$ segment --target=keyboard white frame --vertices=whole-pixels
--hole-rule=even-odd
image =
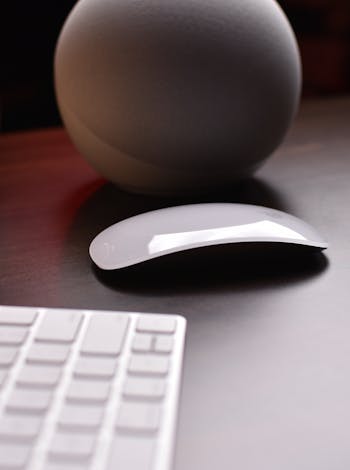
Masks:
[[[29,330],[29,334],[23,346],[19,347],[20,351],[15,364],[11,369],[0,395],[0,417],[7,401],[15,385],[16,377],[24,364],[29,350],[41,322],[44,316],[56,311],[78,311],[84,314],[77,338],[71,348],[71,352],[67,361],[62,367],[62,377],[54,393],[54,397],[39,434],[29,464],[25,470],[45,470],[46,452],[53,436],[60,409],[63,404],[66,390],[72,376],[74,365],[91,316],[96,313],[125,314],[129,316],[129,324],[122,352],[118,357],[117,372],[111,383],[111,391],[105,410],[103,424],[99,432],[94,457],[88,467],[89,470],[104,470],[106,465],[115,431],[114,427],[119,404],[121,399],[121,388],[127,373],[127,366],[131,353],[131,342],[136,330],[136,323],[139,317],[147,315],[168,316],[167,314],[139,312],[75,309],[0,306],[7,308],[23,308],[36,311],[38,316]],[[174,347],[171,357],[170,367],[166,380],[167,391],[161,405],[162,411],[161,428],[156,439],[155,460],[152,470],[170,470],[172,466],[177,420],[177,413],[180,389],[186,327],[186,321],[184,317],[177,315],[171,315],[172,318],[176,318],[176,330],[173,335],[174,341]]]

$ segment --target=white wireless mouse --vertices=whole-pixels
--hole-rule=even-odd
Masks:
[[[99,268],[106,270],[114,270],[130,266],[169,254],[197,248],[223,244],[259,242],[264,243],[279,243],[303,246],[321,250],[326,249],[328,245],[315,229],[305,222],[291,215],[278,210],[260,206],[231,203],[206,203],[171,207],[137,215],[117,223],[104,230],[93,239],[89,251],[92,259]]]

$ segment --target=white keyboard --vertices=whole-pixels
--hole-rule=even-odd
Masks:
[[[166,470],[171,469],[186,323],[181,316],[137,313],[15,307],[2,306],[0,310],[0,470]]]

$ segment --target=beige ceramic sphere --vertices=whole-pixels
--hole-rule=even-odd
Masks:
[[[55,79],[57,99],[64,123],[76,147],[98,172],[124,189],[144,193],[180,195],[229,186],[234,181],[252,174],[281,142],[297,110],[301,85],[301,69],[298,48],[291,26],[275,0],[80,0],[75,6],[66,21],[58,41],[55,59]]]

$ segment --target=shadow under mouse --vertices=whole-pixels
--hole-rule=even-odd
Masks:
[[[112,290],[148,295],[161,295],[190,292],[215,291],[265,288],[304,281],[323,272],[328,267],[328,259],[321,253],[310,253],[305,254],[302,247],[287,247],[265,246],[264,250],[250,243],[249,247],[228,245],[206,247],[163,257],[118,271],[103,271],[91,262],[88,252],[90,241],[103,229],[116,222],[140,213],[165,207],[182,204],[221,201],[261,205],[280,210],[292,212],[281,193],[266,182],[255,178],[249,178],[219,192],[188,198],[167,199],[127,193],[118,189],[114,184],[107,183],[95,190],[80,206],[68,231],[64,248],[64,256],[70,269],[74,266],[92,274],[92,278],[88,277],[88,282],[96,280]],[[65,276],[65,268],[63,264],[61,276]]]
[[[125,291],[165,295],[174,292],[188,292],[208,290],[239,290],[278,287],[291,283],[298,283],[320,274],[328,267],[328,258],[321,252],[309,247],[286,245],[279,243],[263,243],[240,243],[209,246],[183,251],[153,259],[139,264],[113,271],[102,270],[92,263],[93,270],[97,279],[110,288]]]

